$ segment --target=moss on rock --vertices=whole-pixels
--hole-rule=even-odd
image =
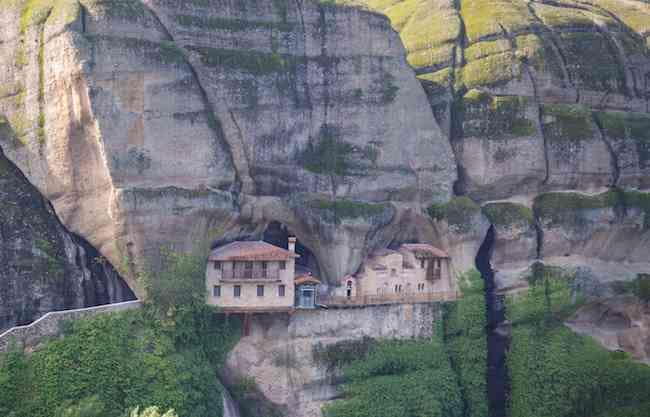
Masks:
[[[529,226],[534,223],[533,210],[523,205],[509,202],[499,202],[497,203],[488,203],[482,207],[483,212],[493,225],[508,228],[516,225]]]
[[[531,136],[536,133],[535,123],[526,117],[526,109],[529,101],[526,97],[512,96],[492,96],[480,90],[472,89],[466,93],[457,109],[462,118],[463,124],[463,137],[485,137],[489,139],[501,139],[511,137]]]
[[[591,139],[594,134],[594,129],[592,121],[590,108],[580,105],[558,104],[548,104],[542,106],[543,116],[551,118],[545,122],[544,126],[551,139],[558,141],[577,141]]]
[[[445,220],[453,228],[461,232],[468,232],[472,227],[475,221],[475,217],[481,212],[481,208],[472,200],[468,197],[464,196],[454,197],[448,202],[440,204],[434,204],[429,207],[427,211],[430,217],[438,221]]]

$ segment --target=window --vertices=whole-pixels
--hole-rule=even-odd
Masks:
[[[286,261],[281,261],[279,264],[280,270],[285,270],[286,268]]]
[[[353,284],[352,280],[348,280],[346,284],[348,289],[351,289]]]
[[[237,298],[241,297],[241,286],[239,285],[235,285],[233,288],[233,294],[235,298]]]
[[[220,297],[221,295],[221,286],[217,285],[213,287],[213,296],[216,297]]]
[[[427,262],[423,259],[421,259],[421,269],[424,269],[425,268],[425,264]]]
[[[395,293],[399,292],[398,291],[398,285],[395,285],[394,290]]]
[[[286,286],[284,285],[279,285],[278,288],[278,296],[281,297],[285,297],[286,290]]]
[[[246,261],[244,267],[245,265],[244,274],[244,278],[252,278],[253,272],[253,262]]]
[[[257,288],[257,296],[260,297],[264,297],[264,285],[258,285]]]
[[[262,278],[267,278],[267,273],[268,263],[265,261],[261,262],[261,264],[262,269],[261,270]]]
[[[440,259],[436,259],[436,268],[440,268],[441,266],[441,261]]]
[[[217,261],[215,261],[214,264],[214,269],[216,270],[220,270],[222,269],[221,264],[221,262]]]
[[[395,269],[391,269],[391,275],[396,276],[397,274],[397,270]]]

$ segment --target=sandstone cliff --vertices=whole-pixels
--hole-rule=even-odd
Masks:
[[[480,1],[420,0],[261,1],[195,0],[178,3],[170,0],[5,0],[0,15],[0,110],[7,132],[0,147],[53,206],[66,228],[87,239],[134,284],[138,269],[155,264],[161,245],[188,251],[196,242],[260,237],[272,221],[286,226],[313,253],[326,282],[355,271],[369,250],[407,241],[423,241],[442,246],[452,254],[456,271],[469,269],[489,229],[496,234],[492,263],[502,290],[524,286],[533,266],[540,261],[572,271],[597,283],[631,279],[648,270],[650,192],[650,11],[645,0]]]

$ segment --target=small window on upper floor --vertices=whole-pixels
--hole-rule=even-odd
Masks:
[[[233,288],[233,295],[236,299],[237,298],[241,297],[241,286],[239,285],[235,285]]]
[[[214,264],[214,269],[217,270],[221,270],[222,268],[221,262],[217,261],[215,261]]]
[[[264,297],[264,285],[258,285],[257,288],[257,296],[260,297]]]
[[[441,266],[441,261],[440,259],[436,259],[436,268],[440,268]]]
[[[286,286],[284,285],[279,285],[278,288],[278,296],[280,297],[284,297],[286,292]]]
[[[217,285],[213,287],[213,296],[216,297],[221,297],[221,286]]]
[[[421,265],[421,269],[424,269],[425,267],[426,262],[425,259],[421,259],[420,261]]]
[[[286,268],[286,261],[280,261],[279,264],[279,269],[281,270],[285,270]]]

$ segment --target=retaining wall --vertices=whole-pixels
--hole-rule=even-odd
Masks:
[[[0,352],[6,352],[12,344],[27,349],[34,347],[45,338],[56,337],[60,335],[62,331],[62,322],[72,320],[76,320],[93,316],[102,313],[123,311],[141,308],[142,304],[140,300],[130,301],[79,309],[49,312],[32,323],[28,325],[14,327],[0,334]]]

